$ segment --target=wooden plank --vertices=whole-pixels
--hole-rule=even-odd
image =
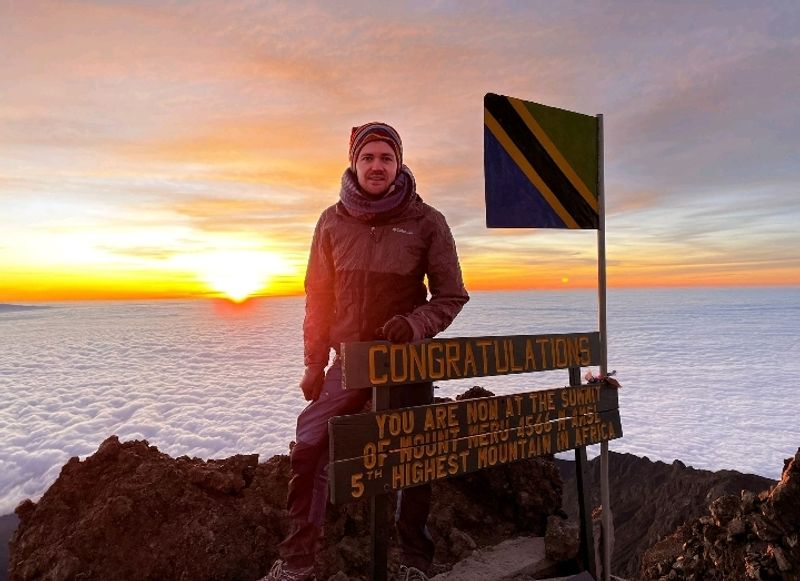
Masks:
[[[375,581],[386,581],[388,573],[388,514],[389,500],[387,494],[377,494],[371,498],[371,537],[370,541],[371,549],[371,578]],[[390,390],[373,388],[373,413],[389,409],[390,399]]]
[[[333,462],[329,465],[332,503],[340,503],[472,472],[486,468],[562,451],[621,437],[622,431],[618,408],[607,411],[553,420],[520,428],[508,428],[480,435],[397,449],[371,450],[361,456]],[[368,441],[364,449],[373,443]]]
[[[385,341],[346,343],[341,346],[343,378],[343,388],[348,389],[360,389],[376,386],[404,385],[411,383],[514,374],[597,365],[600,361],[600,335],[596,332],[588,333],[470,337],[430,339],[414,343],[394,344]]]
[[[592,510],[589,502],[588,477],[588,462],[586,448],[582,446],[575,449],[576,475],[576,483],[579,508],[580,538],[580,547],[579,554],[582,567],[594,574],[596,567],[593,526],[591,514]]]
[[[578,414],[594,414],[618,408],[618,390],[603,383],[583,385],[484,398],[477,398],[416,407],[336,417],[328,421],[331,440],[330,457],[332,462],[349,458],[394,451],[412,444],[427,444],[478,436],[512,428],[522,428],[528,432],[533,425],[572,417]]]
[[[587,476],[588,460],[585,446],[579,446],[575,450],[577,496],[579,507],[580,533],[580,549],[579,554],[583,567],[594,574],[595,570],[595,558],[593,530],[587,482]],[[580,368],[570,368],[570,385],[576,386],[581,385]]]

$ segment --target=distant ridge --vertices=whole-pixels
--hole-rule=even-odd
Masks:
[[[51,307],[46,306],[20,305],[12,304],[0,303],[0,312],[22,311],[27,310],[32,310],[47,309]]]
[[[644,552],[659,540],[671,534],[685,522],[705,514],[709,503],[724,494],[739,494],[742,489],[756,494],[775,485],[774,480],[756,475],[729,470],[710,471],[693,468],[676,459],[670,464],[631,454],[613,452],[609,452],[609,477],[610,503],[614,517],[615,541],[612,571],[629,579],[637,578]],[[564,482],[562,507],[577,523],[578,515],[577,488],[575,482],[575,462],[556,460]],[[588,463],[587,477],[591,507],[600,505],[599,492],[600,458],[596,457]]]

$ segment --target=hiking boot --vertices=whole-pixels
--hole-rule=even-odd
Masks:
[[[398,581],[429,581],[429,578],[420,570],[414,567],[410,567],[405,565],[401,565],[399,571]]]
[[[278,559],[273,565],[269,573],[258,581],[316,581],[313,565],[302,569],[290,569],[285,561]]]

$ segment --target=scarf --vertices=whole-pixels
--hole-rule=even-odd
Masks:
[[[361,221],[369,222],[377,218],[387,218],[398,214],[407,207],[414,198],[416,193],[416,187],[413,175],[408,167],[403,164],[394,182],[383,196],[377,198],[363,193],[358,185],[357,178],[351,168],[346,169],[342,177],[342,184],[340,192],[340,198],[345,208],[350,215]]]

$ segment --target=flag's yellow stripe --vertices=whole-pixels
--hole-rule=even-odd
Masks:
[[[550,139],[547,134],[534,118],[528,109],[521,100],[507,96],[508,101],[517,112],[539,142],[545,149],[553,160],[563,173],[594,211],[598,213],[598,206],[596,198]]]
[[[513,142],[497,121],[485,107],[484,111],[485,117],[485,124],[530,181],[543,196],[548,203],[562,220],[569,228],[578,229],[580,228],[578,224],[562,205],[547,185],[537,173],[519,149]]]

